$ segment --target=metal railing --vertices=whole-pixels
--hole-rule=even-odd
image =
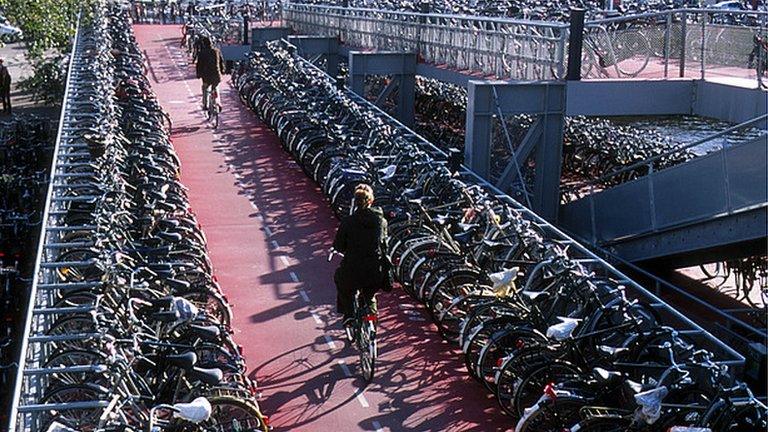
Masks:
[[[76,121],[71,111],[72,95],[77,93],[77,89],[83,69],[73,66],[83,63],[80,39],[82,37],[79,17],[68,69],[68,74],[55,145],[47,196],[45,203],[32,283],[27,307],[20,352],[20,358],[13,393],[13,399],[9,416],[8,431],[19,431],[32,430],[35,413],[40,410],[39,399],[41,395],[40,387],[42,375],[33,371],[39,371],[47,348],[44,343],[53,336],[44,336],[45,329],[52,319],[50,315],[35,313],[51,305],[54,300],[50,288],[55,279],[55,270],[45,265],[51,262],[57,250],[45,247],[50,243],[54,243],[63,235],[65,230],[77,230],[83,227],[57,227],[60,218],[57,214],[66,207],[67,203],[62,201],[58,196],[61,191],[61,182],[66,180],[60,171],[60,164],[65,164],[78,157],[78,149],[85,150],[89,146],[70,132],[67,126]]]
[[[760,176],[765,176],[765,166],[758,156],[765,155],[768,131],[739,144],[731,144],[722,138],[737,131],[763,125],[768,121],[768,113],[706,137],[604,175],[578,187],[579,192],[588,194],[563,205],[566,212],[581,210],[580,225],[584,227],[582,234],[593,244],[604,244],[620,239],[626,239],[677,227],[767,206],[763,180]],[[707,155],[696,157],[684,163],[661,169],[656,164],[674,154],[709,143],[714,144]],[[632,199],[632,209],[621,218],[616,217],[615,204],[626,199]],[[705,173],[707,181],[700,181]],[[574,195],[575,191],[563,191]]]
[[[500,79],[532,80],[561,79],[565,76],[569,38],[568,23],[532,21],[474,16],[422,13],[289,3],[283,6],[284,23],[301,34],[337,36],[341,42],[353,47],[388,50],[402,50],[416,53],[421,61],[458,70]],[[581,76],[586,79],[659,78],[689,77],[694,78],[722,78],[739,79],[751,85],[761,82],[764,75],[756,72],[757,66],[765,63],[766,51],[756,48],[755,37],[764,37],[768,42],[768,11],[733,11],[714,9],[678,9],[661,12],[595,20],[585,23]]]
[[[529,21],[471,16],[403,12],[369,9],[288,3],[283,8],[283,18],[286,24],[301,34],[337,36],[341,42],[353,47],[372,48],[386,50],[401,50],[416,53],[421,61],[454,69],[476,73],[501,79],[535,80],[556,79],[564,76],[568,28],[568,24],[536,21]]]
[[[614,78],[662,78],[685,77],[705,79],[726,77],[744,80],[752,86],[764,79],[756,70],[758,64],[765,61],[765,50],[756,49],[755,37],[768,38],[768,11],[730,11],[715,9],[677,9],[668,11],[590,21],[585,24],[584,47],[582,54],[582,77],[590,79]]]
[[[566,234],[468,168],[462,165],[458,175],[463,180],[480,185],[497,198],[515,209],[526,219],[534,223],[551,239],[568,247],[569,256],[596,275],[610,278],[625,286],[629,297],[645,301],[665,319],[666,323],[692,338],[699,346],[715,353],[719,363],[727,365],[738,374],[742,373],[745,362],[745,357],[683,314],[660,299],[658,295],[640,285],[582,244],[574,240]],[[414,131],[390,116],[380,108],[360,95],[348,91],[347,95],[356,102],[384,116],[387,120],[413,138],[413,142],[418,142],[424,150],[438,158],[447,160],[449,156],[442,150]],[[325,75],[328,80],[334,80],[307,59],[296,57],[303,63]],[[281,43],[290,45],[286,40]]]

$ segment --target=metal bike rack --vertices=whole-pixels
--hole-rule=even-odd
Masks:
[[[58,335],[47,335],[46,331],[59,314],[87,311],[88,307],[53,307],[53,302],[57,293],[64,290],[98,287],[101,283],[62,283],[57,280],[56,273],[57,268],[84,266],[92,264],[90,260],[74,262],[55,262],[61,246],[60,238],[68,232],[79,230],[94,230],[96,226],[60,226],[67,206],[71,202],[87,202],[95,200],[97,196],[63,196],[67,183],[83,175],[62,172],[65,168],[86,165],[80,162],[72,163],[73,159],[88,155],[86,144],[73,134],[75,119],[72,112],[75,98],[81,85],[87,82],[82,79],[82,72],[88,66],[82,52],[82,30],[78,20],[62,107],[51,169],[51,174],[43,216],[42,231],[38,246],[29,303],[27,307],[18,368],[16,376],[8,427],[8,431],[35,431],[39,429],[37,422],[39,414],[46,411],[61,409],[91,409],[95,407],[104,407],[110,402],[104,400],[82,401],[63,403],[45,403],[41,401],[42,391],[50,375],[64,372],[75,373],[101,370],[102,366],[43,367],[51,343],[70,340],[97,339],[102,336],[97,333],[89,333]]]
[[[642,286],[596,254],[532,211],[510,197],[479,175],[463,165],[457,174],[465,181],[481,185],[495,197],[511,206],[525,218],[541,228],[547,236],[564,246],[568,246],[569,255],[572,259],[579,260],[586,269],[598,275],[605,276],[625,287],[629,298],[645,301],[661,315],[665,323],[694,340],[700,348],[704,348],[715,354],[718,363],[727,365],[738,377],[743,371],[746,358],[677,310],[666,303],[650,290]],[[371,102],[351,91],[347,90],[347,96],[358,103],[380,113],[415,139],[410,141],[420,143],[425,150],[439,160],[448,160],[449,156],[430,142],[386,113]],[[296,57],[308,66],[324,74],[330,80],[334,80],[306,59]]]

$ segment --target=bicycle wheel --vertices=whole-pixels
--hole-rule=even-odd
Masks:
[[[207,421],[202,424],[205,430],[221,432],[258,431],[266,432],[269,431],[269,419],[262,414],[255,402],[250,401],[230,396],[212,396],[207,398],[212,408],[212,415]]]
[[[372,381],[375,374],[375,363],[377,356],[377,346],[374,323],[370,321],[364,321],[362,327],[358,333],[358,346],[362,376],[368,382]]]

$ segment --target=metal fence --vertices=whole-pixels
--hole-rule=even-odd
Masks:
[[[756,38],[768,38],[768,12],[708,10],[704,9],[681,9],[670,11],[586,22],[582,58],[582,77],[591,79],[610,78],[670,78],[674,77],[707,78],[727,77],[732,79],[749,80],[749,84],[753,85],[762,78],[756,71],[757,65],[765,59],[765,50],[757,48]]]
[[[288,3],[283,6],[283,22],[301,34],[335,36],[348,46],[368,49],[399,50],[417,53],[420,61],[461,71],[468,71],[481,77],[524,80],[561,79],[565,76],[569,35],[568,25],[563,23],[468,16],[419,13]],[[747,81],[753,86],[761,77],[756,71],[757,65],[765,62],[766,50],[756,48],[756,38],[768,39],[768,12],[695,9],[678,9],[662,12],[590,21],[585,24],[582,58],[582,77],[587,79],[660,78],[686,77],[695,78],[725,78]]]
[[[421,61],[457,70],[468,71],[495,78],[529,80],[556,79],[564,76],[568,28],[567,24],[453,15],[428,14],[288,3],[283,8],[283,18],[286,24],[301,34],[338,36],[340,41],[352,47],[371,48],[386,50],[402,50],[416,53]]]

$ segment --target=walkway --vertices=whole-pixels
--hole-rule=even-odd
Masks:
[[[400,292],[379,295],[382,314],[380,337],[380,359],[375,382],[364,389],[357,376],[354,352],[345,345],[339,321],[333,311],[335,292],[332,282],[333,265],[326,262],[326,254],[337,224],[319,189],[282,150],[276,136],[242,105],[228,81],[222,85],[223,121],[217,133],[207,128],[200,107],[200,87],[185,53],[179,49],[180,26],[135,25],[137,38],[149,59],[150,78],[163,106],[173,118],[173,141],[182,163],[182,181],[189,189],[190,202],[208,238],[210,254],[220,283],[234,308],[235,339],[242,345],[252,376],[258,380],[264,397],[262,405],[277,430],[348,431],[354,430],[423,431],[484,431],[507,430],[509,421],[497,410],[496,403],[479,385],[466,375],[459,353],[438,337],[424,310]]]

